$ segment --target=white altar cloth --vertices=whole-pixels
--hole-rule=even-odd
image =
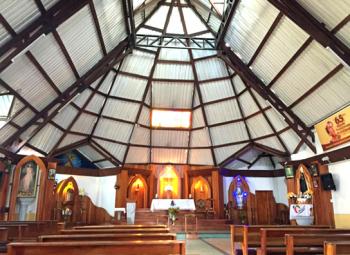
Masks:
[[[171,206],[171,201],[174,201],[175,205],[172,207],[179,207],[180,210],[195,210],[195,204],[193,199],[153,199],[151,204],[151,208],[150,209],[152,212],[156,210],[168,210]]]

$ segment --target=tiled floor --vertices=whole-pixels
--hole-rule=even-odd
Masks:
[[[186,241],[186,254],[189,255],[229,255],[230,253],[230,241],[228,236],[227,235],[219,234],[201,234],[196,238],[198,239],[193,239],[193,236],[191,239],[187,238]],[[181,240],[185,240],[185,236],[183,235],[178,235],[178,239]]]

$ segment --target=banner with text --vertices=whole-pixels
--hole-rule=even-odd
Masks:
[[[335,114],[315,125],[316,130],[320,140],[323,150],[327,150],[335,147],[350,141],[350,106],[349,106]]]

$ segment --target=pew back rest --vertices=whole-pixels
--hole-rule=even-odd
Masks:
[[[349,255],[350,253],[350,241],[335,241],[337,242],[330,241],[326,241],[324,245],[324,255]]]
[[[47,235],[39,236],[38,239],[39,242],[52,242],[73,241],[113,241],[142,240],[176,240],[176,234],[170,233],[150,233],[142,234],[138,233],[126,234],[89,234],[67,235]]]
[[[104,234],[111,233],[137,233],[169,233],[169,228],[142,228],[137,229],[77,229],[61,230],[60,233],[63,234],[101,234],[106,233]]]
[[[54,242],[40,243],[36,242],[18,243],[10,243],[8,246],[8,255],[56,255],[67,254],[72,255],[91,254],[91,250],[96,254],[102,255],[119,254],[127,255],[135,254],[142,255],[151,254],[155,255],[174,254],[185,254],[185,241],[173,241],[163,240],[161,241],[126,241],[98,242],[100,241],[92,242]]]
[[[92,225],[88,226],[76,226],[72,228],[74,229],[125,229],[142,228],[167,228],[167,225]]]

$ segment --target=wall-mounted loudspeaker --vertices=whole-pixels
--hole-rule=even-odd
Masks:
[[[336,187],[333,180],[332,174],[328,173],[328,174],[321,175],[321,180],[323,189],[326,190],[336,190]]]

